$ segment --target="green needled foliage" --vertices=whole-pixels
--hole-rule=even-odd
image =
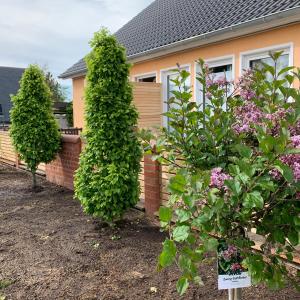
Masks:
[[[138,178],[141,156],[141,148],[135,131],[138,115],[136,110],[132,104],[133,97],[132,88],[128,80],[130,66],[127,62],[124,48],[105,30],[96,33],[91,43],[92,51],[86,58],[88,70],[87,79],[87,87],[85,95],[86,107],[86,127],[85,135],[87,143],[80,158],[80,165],[75,177],[75,195],[80,201],[86,213],[100,217],[103,221],[111,222],[121,217],[126,210],[137,203],[140,191]]]
[[[46,83],[42,70],[37,65],[31,65],[25,70],[20,83],[20,88],[17,94],[12,97],[13,105],[11,112],[11,124],[10,134],[12,138],[15,149],[19,153],[21,158],[26,162],[28,169],[33,173],[33,187],[37,186],[35,176],[37,168],[40,163],[48,163],[53,160],[60,147],[60,135],[58,126],[53,115],[52,108],[51,96],[49,88]]]

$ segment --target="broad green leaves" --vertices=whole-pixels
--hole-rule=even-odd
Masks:
[[[147,150],[151,149],[157,160],[168,167],[174,175],[169,181],[168,190],[170,194],[168,205],[160,210],[161,226],[170,234],[160,258],[160,266],[168,266],[176,261],[182,275],[177,283],[177,290],[181,296],[191,283],[202,283],[198,270],[198,264],[206,262],[218,246],[218,237],[237,248],[244,258],[243,265],[249,269],[254,283],[263,282],[272,288],[282,288],[287,271],[281,260],[282,254],[289,260],[293,259],[294,247],[299,246],[300,217],[300,200],[299,165],[298,161],[300,153],[298,142],[300,118],[300,91],[292,87],[295,79],[300,79],[300,71],[290,67],[279,70],[278,63],[280,53],[272,53],[273,65],[267,65],[262,62],[256,71],[247,71],[237,87],[237,94],[232,97],[228,94],[226,79],[214,80],[203,60],[199,60],[200,72],[197,77],[206,98],[193,102],[190,88],[183,85],[189,74],[179,68],[175,72],[179,75],[173,82],[177,87],[169,102],[173,105],[168,114],[172,130],[163,129],[159,136],[148,138]],[[247,233],[254,228],[266,239],[262,246],[262,253],[255,252],[251,247],[255,245]],[[157,147],[153,149],[150,144],[155,138]]]
[[[187,278],[185,277],[181,277],[178,281],[176,285],[177,290],[180,296],[182,296],[186,291],[189,285],[189,282]]]
[[[262,209],[264,206],[264,200],[261,195],[260,192],[256,191],[254,191],[250,193],[247,193],[244,199],[243,205],[247,208],[255,208]]]
[[[177,250],[174,241],[167,239],[166,239],[163,244],[163,250],[159,257],[159,265],[162,267],[166,267],[171,265],[174,261],[176,257],[176,254]]]
[[[167,223],[171,221],[172,215],[172,210],[170,208],[166,207],[160,207],[159,212],[159,217],[162,222],[166,222]]]
[[[187,240],[188,237],[190,232],[190,227],[186,225],[180,225],[175,228],[172,235],[174,240],[177,242],[182,242],[186,240]]]

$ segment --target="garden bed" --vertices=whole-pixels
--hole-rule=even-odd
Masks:
[[[186,296],[179,298],[175,287],[178,273],[175,268],[165,270],[160,273],[156,271],[157,258],[159,254],[164,236],[156,225],[145,217],[141,212],[133,210],[127,215],[125,221],[116,229],[103,226],[100,222],[84,215],[78,202],[74,200],[72,192],[48,183],[43,178],[39,178],[39,183],[43,188],[40,193],[31,193],[28,188],[31,182],[30,174],[0,164],[0,294],[5,295],[7,299],[40,299],[99,299],[104,300],[125,299],[132,300],[163,299],[168,300],[179,299],[227,299],[226,291],[217,291],[215,263],[201,268],[201,272],[205,286],[201,288],[190,288]],[[291,288],[287,288],[279,292],[271,292],[262,286],[249,288],[244,290],[244,299],[277,300],[289,299],[293,300],[300,299],[300,294]]]

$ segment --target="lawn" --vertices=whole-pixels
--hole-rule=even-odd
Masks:
[[[142,212],[135,210],[130,211],[123,222],[115,229],[106,227],[97,220],[83,214],[79,202],[73,200],[72,192],[48,183],[42,178],[37,179],[43,190],[33,194],[28,188],[32,180],[28,173],[0,165],[0,294],[9,299],[40,299],[99,299],[103,300],[126,299],[131,300],[164,299],[168,300],[179,299],[175,286],[178,274],[174,268],[158,273],[156,269],[156,263],[164,237],[157,226],[144,216]],[[201,288],[191,288],[183,299],[227,299],[226,292],[217,291],[215,263],[201,268],[201,272],[205,285]],[[245,290],[244,299],[252,299],[269,300],[300,299],[299,293],[289,288],[279,292],[271,292],[263,287],[253,287]]]

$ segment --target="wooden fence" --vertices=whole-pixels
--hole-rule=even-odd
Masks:
[[[148,128],[157,127],[161,126],[162,122],[162,101],[161,84],[157,83],[137,82],[133,83],[133,87],[134,103],[139,113],[138,128]]]
[[[0,161],[7,164],[12,165],[16,167],[26,169],[26,165],[24,161],[20,160],[19,156],[16,152],[12,144],[12,143],[11,139],[9,135],[9,131],[5,130],[0,130]],[[40,164],[38,167],[37,173],[44,175],[45,173],[45,164]]]

